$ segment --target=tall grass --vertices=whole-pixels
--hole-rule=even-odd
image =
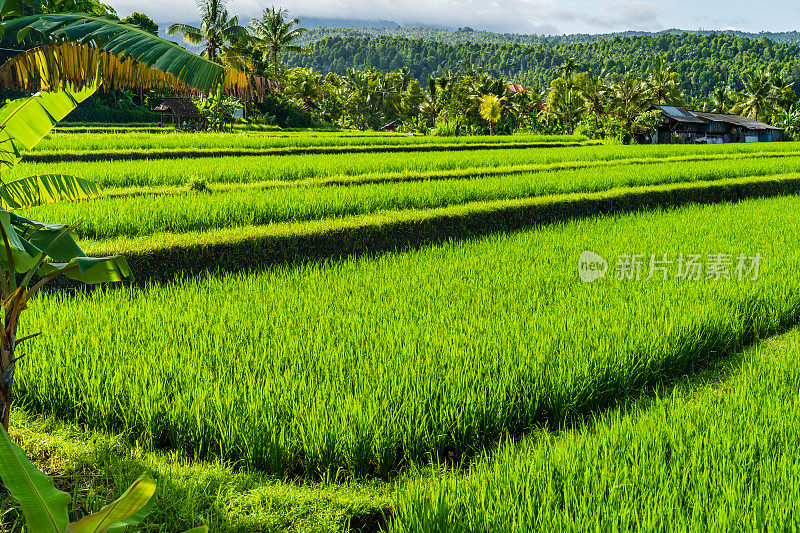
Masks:
[[[743,159],[673,163],[651,163],[643,173],[641,165],[623,165],[449,181],[422,181],[319,188],[309,187],[286,187],[263,190],[237,190],[212,194],[199,194],[188,191],[180,195],[160,196],[156,195],[120,197],[82,202],[56,204],[32,210],[29,214],[37,219],[74,223],[83,221],[77,232],[82,236],[93,240],[167,232],[199,231],[208,229],[332,218],[402,209],[428,209],[472,202],[531,197],[563,193],[604,191],[612,188],[766,175],[800,171],[800,156],[776,159]]]
[[[258,149],[324,146],[436,145],[524,143],[553,142],[567,141],[571,142],[586,141],[587,137],[566,135],[559,136],[526,134],[509,137],[501,136],[439,137],[430,136],[418,137],[392,133],[368,133],[356,132],[351,134],[335,133],[263,133],[259,132],[237,133],[191,133],[175,132],[153,133],[128,131],[124,133],[110,133],[94,135],[55,134],[40,142],[35,151],[103,151],[127,149],[141,150],[156,149],[218,148],[224,147]]]
[[[800,333],[795,332],[745,352],[743,360],[704,384],[682,386],[651,401],[642,401],[630,409],[608,412],[582,427],[557,434],[542,432],[516,445],[508,442],[489,458],[470,468],[467,476],[449,475],[439,479],[419,479],[409,483],[399,492],[392,532],[410,532],[645,531],[793,531],[797,526],[800,509],[800,462],[796,459],[800,438]]]
[[[729,145],[699,147],[686,145],[653,147],[629,146],[600,146],[540,149],[418,153],[411,155],[406,153],[362,154],[326,154],[274,156],[237,156],[197,159],[185,159],[41,163],[24,162],[6,173],[7,179],[19,178],[37,174],[58,173],[76,175],[96,182],[105,188],[176,186],[185,184],[193,177],[201,178],[210,183],[248,183],[268,181],[290,181],[347,176],[436,172],[463,169],[466,176],[489,173],[493,168],[507,171],[512,167],[522,165],[547,165],[580,162],[618,161],[642,158],[650,160],[669,157],[751,157],[797,155],[797,145],[777,143],[769,146]]]
[[[582,221],[471,242],[453,243],[417,251],[245,275],[221,275],[136,290],[115,288],[72,295],[44,295],[26,312],[25,333],[42,331],[46,334],[32,342],[17,374],[20,402],[27,407],[114,431],[124,431],[144,445],[172,446],[197,455],[216,454],[272,471],[318,475],[338,467],[355,476],[374,474],[389,476],[408,462],[473,452],[507,434],[519,435],[543,423],[556,424],[576,414],[586,414],[664,378],[680,374],[737,349],[755,335],[767,335],[800,318],[800,271],[797,196]],[[608,278],[586,286],[577,279],[578,254],[589,249],[611,259],[622,253],[763,254],[762,276],[757,282],[617,281]]]

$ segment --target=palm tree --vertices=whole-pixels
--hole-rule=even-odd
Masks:
[[[401,92],[405,92],[408,88],[411,81],[414,77],[413,73],[409,68],[404,66],[397,71],[399,77],[401,82],[400,88]]]
[[[748,76],[744,80],[744,85],[743,100],[739,102],[737,106],[738,110],[746,116],[758,120],[767,120],[774,112],[777,102],[774,93],[771,81],[767,73],[763,71],[759,71]]]
[[[607,88],[601,78],[592,76],[585,81],[578,89],[583,100],[584,111],[590,114],[594,117],[595,129],[599,131],[600,123],[600,119],[605,113]]]
[[[490,128],[490,135],[493,135],[493,125],[497,123],[500,120],[503,109],[503,105],[506,99],[505,97],[501,97],[491,93],[481,96],[480,101],[479,113],[483,119],[489,122]]]
[[[226,7],[226,0],[198,0],[197,6],[201,16],[201,23],[200,28],[184,24],[173,24],[169,26],[167,31],[170,36],[180,32],[183,36],[186,43],[203,46],[202,56],[216,62],[223,56],[233,57],[239,55],[230,48],[239,42],[248,40],[249,36],[245,28],[239,25],[238,16],[229,17]]]
[[[733,102],[732,96],[729,88],[724,86],[718,86],[712,91],[711,95],[712,109],[714,113],[726,114],[730,113]]]
[[[654,102],[660,105],[682,105],[682,90],[679,75],[670,70],[663,57],[658,57],[651,66],[648,78],[648,83]]]
[[[558,71],[565,80],[569,80],[576,71],[577,71],[578,67],[577,63],[575,59],[571,57],[564,59],[562,64],[558,67]]]
[[[302,101],[305,106],[310,109],[317,109],[317,102],[321,99],[328,88],[325,84],[322,75],[310,69],[296,68],[288,72],[286,78],[286,85],[283,92],[287,96]]]
[[[779,73],[770,76],[770,81],[772,85],[772,91],[776,104],[784,111],[789,111],[795,103],[797,98],[793,88],[795,82],[791,80],[788,76]]]
[[[261,52],[263,61],[268,62],[276,73],[281,71],[280,55],[282,51],[294,53],[303,53],[306,49],[293,43],[308,31],[303,28],[293,27],[300,23],[298,18],[286,21],[287,10],[272,7],[264,10],[260,18],[251,19],[249,28],[253,35],[256,49]]]
[[[438,102],[434,94],[429,93],[425,95],[424,99],[420,105],[419,110],[419,114],[429,126],[435,125],[436,119],[441,111],[441,107]]]
[[[614,114],[620,122],[624,130],[630,131],[633,123],[637,116],[647,111],[652,102],[652,96],[645,81],[627,72],[617,80],[609,89],[609,102]]]
[[[563,78],[558,78],[551,83],[547,98],[547,114],[556,117],[560,123],[562,132],[571,134],[575,128],[576,122],[583,108],[584,103],[579,90],[572,84]]]

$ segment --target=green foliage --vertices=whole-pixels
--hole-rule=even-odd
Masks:
[[[312,43],[326,37],[334,36],[364,38],[395,37],[446,44],[450,46],[478,43],[505,45],[536,46],[540,45],[550,47],[566,46],[574,44],[583,44],[637,37],[657,38],[666,35],[687,35],[704,37],[719,34],[750,39],[756,41],[765,38],[772,43],[789,43],[800,42],[800,33],[796,31],[751,33],[733,30],[717,31],[710,30],[690,31],[673,29],[655,33],[647,32],[632,32],[601,34],[581,34],[559,35],[523,34],[500,33],[468,28],[460,28],[456,30],[448,30],[433,26],[394,26],[392,27],[341,27],[337,28],[321,27],[309,30],[302,40],[306,43]]]
[[[122,57],[134,60],[148,67],[173,75],[178,81],[203,93],[208,93],[225,83],[226,71],[224,67],[196,55],[172,42],[157,37],[135,26],[115,22],[108,19],[80,14],[60,13],[36,16],[13,18],[0,22],[0,30],[6,35],[15,36],[19,39],[32,32],[54,40],[79,41],[84,44],[88,44],[101,51],[112,51]],[[85,82],[86,72],[81,72],[75,80],[69,80],[77,86]],[[119,71],[100,74],[110,79],[120,76]],[[141,79],[137,78],[133,84],[141,83]],[[229,90],[231,86],[225,86],[224,90]]]
[[[240,109],[244,106],[238,99],[227,97],[223,97],[221,91],[217,91],[215,95],[203,96],[194,100],[202,118],[202,123],[208,131],[223,131],[233,124],[236,110]]]
[[[237,43],[248,40],[249,36],[246,29],[239,25],[238,16],[230,16],[226,8],[227,0],[201,0],[197,4],[202,24],[198,27],[178,23],[170,25],[167,30],[168,35],[182,34],[186,43],[202,46],[201,56],[212,62],[222,61],[236,55],[234,48]]]
[[[729,360],[678,382],[674,388],[660,389],[655,397],[629,401],[623,407],[595,415],[592,420],[563,431],[536,431],[519,443],[503,442],[495,452],[470,467],[468,475],[445,474],[414,480],[397,492],[396,520],[389,529],[394,532],[469,531],[527,531],[532,523],[543,530],[584,531],[596,528],[623,531],[661,528],[686,531],[793,530],[800,507],[792,489],[800,471],[794,457],[795,444],[800,438],[800,410],[795,385],[800,379],[800,335],[796,331],[762,342]]]
[[[77,123],[90,123],[94,124],[113,123],[119,127],[137,123],[146,122],[152,130],[162,118],[160,114],[153,112],[151,108],[138,105],[134,98],[118,98],[115,103],[106,93],[96,94],[79,106],[59,124],[63,125]]]
[[[0,426],[0,477],[5,487],[20,504],[25,517],[27,530],[33,533],[93,533],[98,532],[123,533],[127,527],[139,525],[150,512],[157,485],[155,480],[147,474],[143,475],[118,499],[100,510],[84,517],[77,522],[69,523],[67,508],[70,501],[70,495],[56,489],[53,480],[35,467],[26,456],[22,449],[12,443],[6,430]],[[186,533],[208,532],[208,528],[203,526]]]
[[[480,97],[479,113],[483,119],[493,124],[500,120],[503,108],[503,104],[504,98],[493,94],[488,94]]]
[[[493,76],[509,79],[535,89],[547,87],[553,79],[562,76],[556,68],[568,58],[573,58],[583,71],[610,77],[618,77],[628,74],[646,76],[661,56],[680,79],[682,92],[707,98],[716,87],[732,83],[735,90],[744,89],[741,81],[747,74],[773,65],[779,71],[789,71],[800,59],[800,44],[788,41],[757,40],[725,33],[698,35],[687,33],[652,36],[618,36],[586,43],[530,45],[474,41],[446,43],[420,39],[383,36],[368,38],[347,36],[363,30],[325,30],[328,34],[310,45],[311,53],[287,58],[289,66],[304,66],[322,72],[331,71],[341,75],[351,68],[359,69],[376,68],[387,72],[405,66],[421,81],[438,76],[449,70],[464,72],[470,69],[480,69]],[[533,36],[537,40],[559,39]],[[416,28],[410,32],[423,32],[427,30]],[[313,30],[310,38],[320,36]]]
[[[37,12],[46,13],[86,13],[99,16],[107,17],[114,20],[118,20],[117,14],[114,8],[97,0],[26,0],[26,4],[30,4],[30,8]]]
[[[70,499],[70,495],[56,489],[53,480],[30,463],[22,449],[12,443],[4,428],[0,427],[0,478],[3,484],[19,502],[26,519],[29,530],[33,533],[64,533],[68,523],[67,504]]]
[[[472,131],[482,125],[477,103],[485,93],[509,100],[503,114],[507,124],[498,124],[498,129],[508,133],[521,127],[544,133],[572,133],[580,122],[594,137],[602,130],[607,138],[633,139],[635,119],[654,105],[685,105],[698,110],[731,110],[767,122],[778,119],[778,110],[786,111],[798,102],[793,87],[800,78],[794,65],[800,58],[800,44],[777,44],[765,39],[757,41],[725,34],[706,35],[665,35],[650,37],[617,38],[561,47],[505,45],[474,43],[447,46],[438,42],[384,37],[373,39],[327,37],[312,44],[312,53],[290,60],[292,65],[332,72],[326,79],[334,80],[332,93],[348,110],[341,113],[342,123],[362,129],[379,127],[379,123],[402,119],[408,129],[425,122],[437,136]],[[427,95],[420,95],[417,113],[401,112],[396,104],[381,110],[374,106],[406,89],[380,90],[381,82],[398,73],[428,81]],[[506,89],[506,79],[528,85],[524,91]],[[593,126],[584,122],[585,116],[592,116]],[[540,95],[541,88],[549,86],[547,96]],[[545,114],[539,113],[543,101],[547,103]]]
[[[187,183],[187,187],[189,191],[200,192],[205,192],[209,190],[206,180],[197,176],[193,176]]]
[[[261,56],[260,59],[268,65],[273,76],[280,76],[283,70],[283,64],[280,58],[281,52],[289,52],[295,54],[302,53],[306,51],[295,42],[306,33],[307,29],[296,27],[299,23],[298,19],[287,19],[288,10],[273,7],[264,9],[260,17],[251,19],[249,28],[252,34],[252,40],[254,51]]]
[[[663,113],[657,109],[656,110],[645,112],[639,115],[635,118],[631,129],[634,134],[653,134],[663,122]]]
[[[125,531],[127,527],[137,525],[149,514],[152,504],[152,499],[156,491],[157,485],[153,478],[146,474],[135,482],[122,496],[99,511],[85,517],[78,521],[67,526],[66,533],[92,533],[106,531],[110,533],[120,533]]]
[[[134,12],[120,22],[135,25],[144,30],[152,34],[157,36],[159,28],[157,24],[149,17],[142,13]]]
[[[81,102],[95,92],[97,86],[89,86],[80,91],[63,90],[57,93],[43,92],[27,98],[22,98],[8,102],[0,108],[0,163],[5,168],[13,167],[20,161],[22,152],[32,149],[37,144],[52,130],[56,123],[67,115]]]

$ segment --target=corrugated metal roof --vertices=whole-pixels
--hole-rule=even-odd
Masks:
[[[705,124],[704,120],[701,120],[682,107],[657,105],[652,107],[660,110],[669,118],[678,122],[701,124]]]
[[[749,118],[737,115],[699,112],[691,111],[692,114],[699,118],[709,122],[720,122],[737,126],[753,130],[780,130],[782,129],[763,123],[759,122]]]
[[[749,118],[731,114],[723,114],[694,111],[687,110],[682,107],[657,105],[652,107],[661,110],[667,117],[677,122],[701,124],[705,124],[711,122],[721,122],[727,124],[752,130],[773,130],[782,131],[781,129]]]

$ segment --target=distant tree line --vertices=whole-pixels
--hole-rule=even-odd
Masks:
[[[598,76],[646,75],[658,57],[663,58],[680,77],[683,92],[690,97],[708,98],[718,86],[730,86],[735,90],[744,90],[743,81],[748,75],[768,69],[773,73],[800,79],[800,44],[788,42],[776,43],[764,37],[759,40],[719,33],[704,36],[685,33],[677,35],[618,37],[587,43],[530,46],[487,43],[465,43],[454,45],[432,41],[391,37],[367,38],[328,36],[310,45],[309,53],[286,58],[287,66],[311,68],[322,73],[332,72],[343,76],[350,69],[362,70],[374,68],[387,72],[405,67],[422,82],[431,76],[439,76],[446,71],[461,72],[480,70],[492,76],[510,79],[536,90],[546,89],[559,75],[557,68],[568,58],[574,58],[582,71]]]
[[[535,46],[539,45],[554,46],[597,42],[617,38],[644,36],[656,38],[665,35],[678,35],[685,34],[704,36],[719,33],[756,40],[765,37],[774,42],[800,42],[800,31],[778,32],[763,32],[757,33],[728,30],[717,32],[708,30],[688,31],[673,29],[656,32],[631,31],[603,34],[579,34],[555,35],[500,33],[464,27],[452,30],[428,26],[402,26],[396,25],[392,27],[321,27],[312,29],[300,40],[302,44],[307,45],[327,37],[334,36],[363,38],[396,37],[417,40],[435,41],[451,45],[470,43],[489,43],[507,45]]]
[[[576,60],[569,58],[555,69],[556,77],[545,91],[524,88],[481,71],[458,73],[448,71],[421,84],[407,67],[387,73],[375,69],[359,70],[351,69],[343,76],[333,73],[322,74],[312,69],[297,67],[285,71],[280,80],[280,94],[285,101],[308,114],[310,122],[334,124],[363,129],[398,128],[404,131],[450,135],[477,133],[511,133],[517,131],[570,134],[577,133],[594,138],[616,138],[628,143],[639,134],[653,133],[662,119],[660,111],[652,109],[656,105],[686,106],[692,110],[740,114],[784,128],[790,138],[800,136],[800,104],[791,78],[768,67],[746,75],[738,84],[742,90],[720,84],[707,99],[692,98],[684,93],[682,79],[665,57],[656,57],[651,67],[642,75],[585,72]]]

